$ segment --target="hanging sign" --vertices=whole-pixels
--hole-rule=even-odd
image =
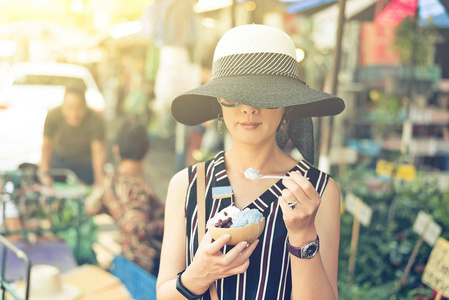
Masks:
[[[413,226],[413,230],[426,242],[431,246],[433,246],[440,235],[442,230],[441,226],[436,223],[431,216],[420,210]]]
[[[426,241],[432,247],[441,233],[441,227],[435,222],[431,216],[420,210],[413,226],[413,230],[420,236],[417,242],[409,259],[400,281],[401,286],[404,287],[407,283],[407,278],[412,266],[414,263],[418,253],[423,241]]]
[[[416,170],[415,166],[408,164],[395,165],[395,163],[390,162],[383,160],[379,160],[377,161],[376,170],[376,174],[377,174],[381,176],[386,176],[391,177],[393,173],[394,172],[393,178],[403,180],[407,181],[411,181],[415,178],[416,174]]]
[[[346,194],[345,202],[345,206],[346,210],[354,216],[360,223],[366,227],[370,224],[372,216],[372,209],[366,204],[358,197],[351,193]]]
[[[422,282],[431,288],[437,291],[440,296],[449,297],[449,242],[443,238],[439,238],[434,246],[422,276]]]

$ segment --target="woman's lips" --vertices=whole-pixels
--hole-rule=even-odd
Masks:
[[[243,129],[252,130],[257,128],[260,124],[261,123],[247,122],[241,122],[240,124]]]

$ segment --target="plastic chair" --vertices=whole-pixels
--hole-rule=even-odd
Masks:
[[[151,274],[134,263],[120,255],[116,255],[112,262],[112,266],[111,273],[118,278],[126,287],[134,299],[139,300],[156,300],[156,277]]]

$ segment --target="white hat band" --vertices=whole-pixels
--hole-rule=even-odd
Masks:
[[[261,52],[259,53],[248,53],[228,55],[220,58],[213,63],[212,78],[213,79],[230,76],[247,75],[277,75],[284,76],[296,79],[304,83],[299,77],[296,60],[291,56],[281,53]]]

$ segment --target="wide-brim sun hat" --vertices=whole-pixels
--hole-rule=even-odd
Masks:
[[[82,290],[75,285],[63,282],[60,276],[59,268],[49,265],[35,265],[31,268],[30,279],[29,300],[74,300],[80,298],[82,295]],[[18,296],[24,297],[25,292],[23,283],[16,288]]]
[[[188,91],[177,97],[172,102],[171,111],[175,120],[186,125],[197,125],[209,120],[216,119],[222,110],[216,98],[221,98],[254,107],[270,108],[291,107],[289,114],[290,121],[313,117],[336,115],[343,111],[345,107],[343,100],[336,96],[311,88],[303,81],[299,77],[296,55],[296,47],[292,39],[284,32],[276,28],[264,25],[250,24],[235,27],[227,31],[217,44],[214,54],[212,70],[212,76],[210,82]]]

